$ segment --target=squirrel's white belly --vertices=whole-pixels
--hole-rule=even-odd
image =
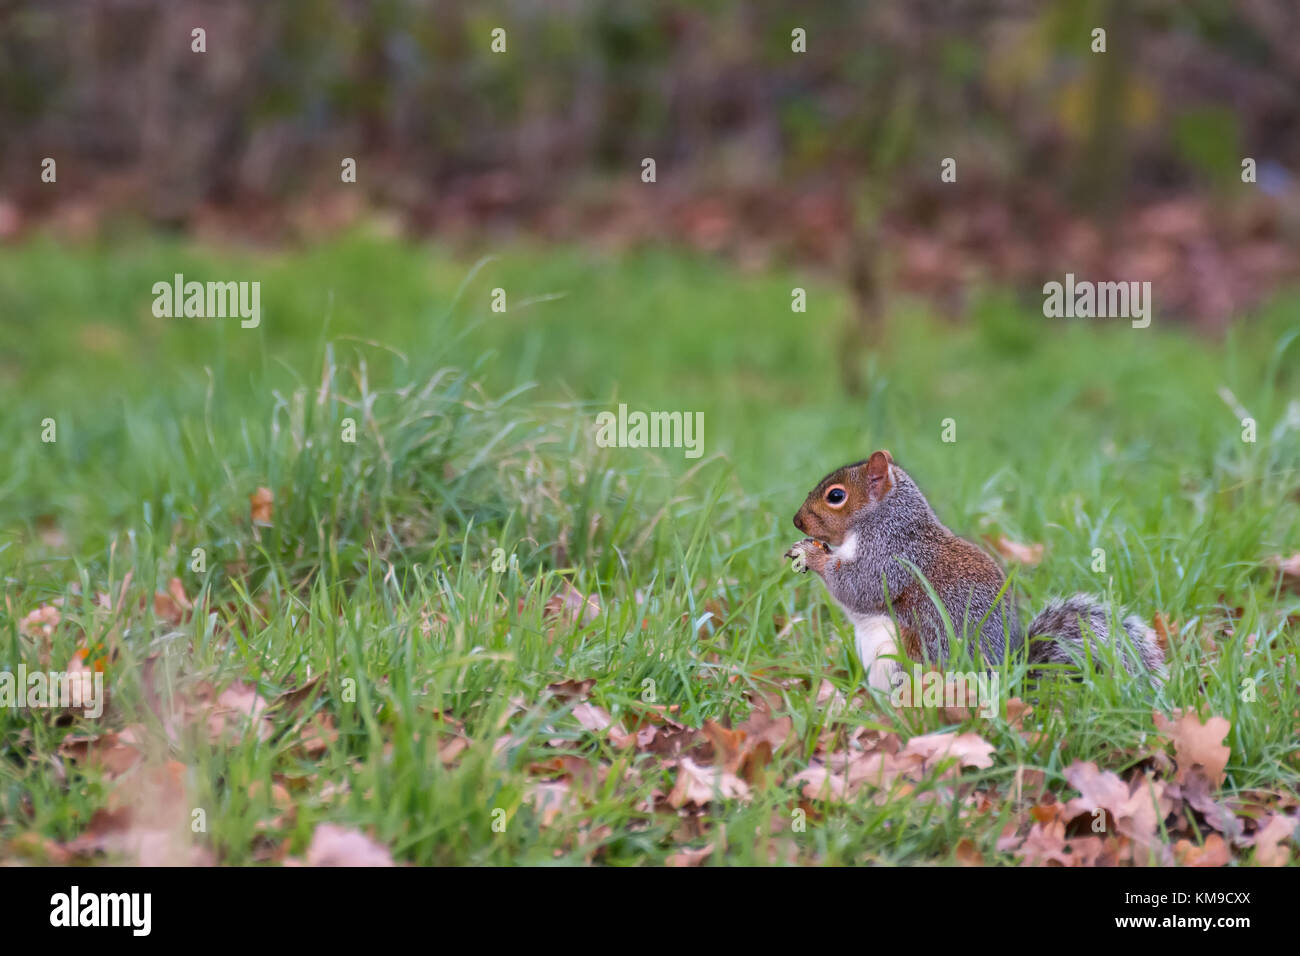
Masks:
[[[891,689],[891,676],[899,667],[898,663],[887,656],[899,654],[896,626],[888,615],[870,615],[848,614],[854,627],[856,647],[870,686],[876,689],[886,691]]]

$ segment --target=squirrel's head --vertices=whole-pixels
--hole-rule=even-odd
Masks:
[[[834,547],[840,546],[854,522],[860,520],[860,514],[872,512],[895,487],[896,479],[892,456],[885,449],[873,453],[868,459],[841,467],[822,479],[812,491],[794,517],[793,524],[804,534]]]

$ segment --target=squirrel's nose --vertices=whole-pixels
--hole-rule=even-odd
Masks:
[[[801,513],[799,513],[794,517],[793,522],[796,528],[801,531],[806,532],[805,524]]]

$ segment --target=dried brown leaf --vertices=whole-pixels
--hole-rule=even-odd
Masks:
[[[1200,766],[1209,780],[1216,786],[1221,786],[1226,776],[1225,768],[1232,750],[1222,742],[1232,727],[1225,717],[1213,716],[1202,723],[1194,711],[1175,711],[1173,721],[1158,712],[1153,713],[1153,720],[1157,729],[1174,743],[1177,766],[1175,779],[1182,784],[1194,767]]]
[[[1282,845],[1291,838],[1297,824],[1297,819],[1280,813],[1271,816],[1255,835],[1255,860],[1259,865],[1269,867],[1280,867],[1288,864],[1291,853],[1289,846]]]
[[[736,775],[715,767],[701,766],[689,757],[683,757],[679,760],[676,782],[667,799],[668,804],[676,809],[687,805],[705,806],[717,798],[746,801],[750,800],[750,787]]]
[[[306,865],[316,867],[390,867],[395,865],[388,849],[357,830],[331,824],[320,824],[314,832],[306,857]]]
[[[601,610],[599,602],[594,594],[585,596],[568,581],[564,580],[560,593],[549,598],[543,608],[543,619],[558,619],[570,624],[578,623],[582,626],[589,625],[599,617]]]
[[[1174,846],[1174,855],[1176,862],[1180,865],[1192,867],[1214,867],[1230,865],[1232,859],[1228,844],[1218,833],[1211,833],[1207,837],[1203,845],[1199,847],[1186,839],[1179,839]]]
[[[274,496],[271,490],[265,487],[259,487],[249,498],[251,519],[253,524],[258,525],[269,526],[272,522]]]
[[[680,849],[665,858],[665,865],[671,867],[692,867],[699,866],[707,860],[714,852],[714,845],[711,843],[701,848],[695,849]]]

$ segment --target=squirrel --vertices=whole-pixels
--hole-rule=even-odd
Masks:
[[[854,626],[856,647],[871,687],[887,691],[901,668],[890,656],[929,661],[942,668],[950,656],[943,616],[913,570],[921,572],[942,603],[956,635],[977,633],[984,661],[996,664],[1025,645],[1015,596],[1006,586],[1002,569],[986,552],[944,527],[910,475],[894,463],[889,452],[881,449],[864,460],[835,469],[814,487],[792,521],[807,536],[786,552],[798,571],[815,571]],[[1089,634],[1093,658],[1110,639],[1106,606],[1092,595],[1082,594],[1052,602],[1028,624],[1030,663],[1074,663],[1083,658]],[[1164,658],[1154,632],[1136,616],[1128,616],[1122,623],[1143,669],[1158,687],[1165,678]],[[1116,650],[1129,674],[1136,670],[1130,649],[1121,644]]]

